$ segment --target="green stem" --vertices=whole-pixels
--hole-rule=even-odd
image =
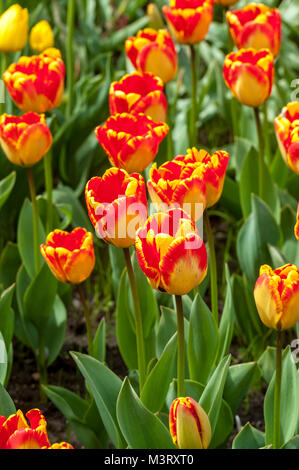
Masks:
[[[81,284],[78,284],[78,289],[85,316],[86,327],[88,342],[88,353],[91,357],[93,354],[93,339],[92,332],[90,315],[89,308],[86,301],[84,290]]]
[[[185,386],[184,382],[185,378],[185,359],[184,355],[185,351],[184,334],[184,319],[183,310],[182,299],[181,295],[175,295],[175,299],[177,315],[177,342],[178,346],[177,353],[177,397],[185,397]]]
[[[274,429],[273,448],[277,450],[280,446],[280,407],[281,385],[282,361],[282,339],[281,330],[280,327],[277,331],[276,352],[276,376],[275,380],[274,401]]]
[[[73,48],[74,22],[75,14],[75,0],[69,0],[67,10],[67,45],[66,56],[67,78],[67,94],[68,98],[66,112],[66,116],[70,117],[73,109],[74,95],[74,71]]]
[[[196,61],[196,49],[194,45],[190,45],[190,49],[191,59],[190,57],[191,65],[192,88],[191,100],[190,117],[190,144],[189,142],[190,147],[196,146],[197,141],[196,130],[197,107],[197,84]]]
[[[215,249],[214,238],[210,223],[209,216],[207,211],[205,209],[203,219],[204,217],[204,225],[207,237],[208,244],[209,250],[209,265],[210,275],[211,295],[211,299],[212,313],[218,326],[218,296],[217,273],[217,269]]]
[[[265,141],[265,155],[269,166],[270,164],[271,166],[271,152],[269,135],[268,122],[268,111],[267,102],[266,100],[263,106],[263,134]]]
[[[265,173],[264,152],[264,145],[263,132],[261,123],[260,118],[259,109],[257,106],[254,110],[255,117],[258,136],[259,144],[259,195],[262,200],[264,200],[265,180]]]
[[[33,176],[32,173],[31,168],[27,167],[27,174],[30,193],[32,205],[33,215],[33,230],[34,252],[34,257],[35,273],[38,274],[40,267],[40,257],[39,234],[39,230],[38,211],[36,199],[36,194]]]
[[[123,248],[126,265],[130,284],[134,307],[136,334],[137,355],[139,374],[139,392],[141,393],[143,387],[145,382],[146,377],[146,373],[145,369],[146,365],[145,360],[145,354],[143,332],[142,321],[142,317],[140,307],[136,282],[131,261],[130,253],[129,248]]]
[[[44,161],[45,186],[46,190],[47,200],[47,224],[46,228],[48,233],[52,230],[53,222],[53,208],[52,197],[53,185],[52,162],[52,158],[51,151],[49,151],[44,157],[43,161]]]
[[[173,107],[170,103],[168,88],[169,88],[167,84],[166,86],[166,93],[168,105],[167,114],[167,123],[169,127],[169,131],[167,137],[167,159],[168,161],[173,159],[174,153],[173,143],[172,136],[172,129],[173,125],[172,118]]]

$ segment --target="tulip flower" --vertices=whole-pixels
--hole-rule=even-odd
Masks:
[[[40,410],[36,409],[32,409],[26,413],[26,419],[20,409],[18,411],[7,418],[4,416],[0,416],[0,449],[73,449],[72,445],[65,442],[57,443],[51,445],[48,438],[46,421]]]
[[[36,52],[40,53],[44,51],[45,49],[54,47],[54,37],[53,32],[50,25],[47,20],[42,20],[35,25],[31,30],[29,40],[31,48]]]
[[[174,400],[171,405],[169,416],[169,425],[170,431],[174,444],[178,446],[181,449],[204,449],[208,448],[211,438],[211,428],[208,416],[200,405],[192,397],[181,397]]]
[[[119,247],[125,248],[134,244],[135,240],[136,230],[147,221],[147,203],[144,179],[140,174],[133,174],[129,175],[125,170],[117,168],[110,168],[104,173],[103,177],[95,177],[88,181],[85,191],[86,202],[90,219],[96,230],[97,235],[107,242]]]
[[[274,121],[274,125],[279,148],[283,158],[288,167],[297,174],[299,174],[299,102],[290,102],[283,108],[281,113]]]
[[[20,117],[4,114],[0,116],[0,143],[3,150],[7,157],[12,163],[26,167],[31,166],[38,162],[47,152],[51,146],[52,140],[52,136],[45,119],[45,115],[29,112]]]
[[[213,0],[170,0],[170,6],[164,5],[162,10],[170,30],[177,42],[184,44],[195,44],[201,42],[206,36],[213,18]]]
[[[92,234],[83,228],[76,228],[70,233],[57,229],[47,235],[46,244],[40,245],[40,250],[50,269],[57,279],[62,282],[76,284],[81,283],[89,277],[95,265],[95,258]]]
[[[234,97],[239,100],[242,104],[253,107],[257,107],[264,103],[270,96],[274,79],[274,73],[273,56],[268,49],[262,49],[258,51],[251,49],[242,49],[237,52],[233,52],[227,55],[224,62],[223,73],[226,84],[231,90]]]
[[[191,291],[194,287],[201,283],[206,275],[207,269],[207,254],[205,246],[200,237],[194,221],[181,209],[176,208],[170,210],[166,213],[159,212],[150,216],[144,225],[137,231],[135,246],[140,267],[147,277],[149,282],[154,289],[171,294],[180,295],[186,294]]]
[[[110,161],[113,166],[124,169],[128,172],[142,172],[154,159],[158,151],[160,143],[167,134],[169,129],[167,124],[162,122],[155,122],[147,116],[141,113],[134,115],[126,113],[123,113],[110,116],[104,126],[98,126],[95,131],[96,136],[99,142],[107,154]]]
[[[14,4],[7,9],[0,17],[0,52],[16,52],[22,50],[25,46],[27,41],[28,31],[28,12],[27,8],[23,8],[18,4]]]
[[[198,220],[201,216],[204,209],[213,205],[219,200],[223,189],[224,179],[229,157],[228,153],[224,151],[217,151],[213,155],[209,155],[205,150],[199,150],[193,148],[188,150],[186,156],[177,156],[172,161],[164,163],[158,169],[156,163],[152,165],[149,175],[149,180],[147,184],[152,201],[156,204],[159,209],[163,203],[167,207],[177,205],[183,208],[194,220]]]
[[[58,50],[51,48],[43,52],[42,54],[29,57],[24,56],[20,57],[17,63],[12,63],[3,75],[4,82],[15,104],[23,111],[33,111],[39,113],[43,113],[59,106],[62,99],[64,88],[65,67]]]
[[[274,270],[270,266],[266,265],[261,266],[260,271],[260,275],[256,282],[254,292],[254,296],[258,312],[262,322],[269,328],[278,329],[285,329],[290,328],[296,324],[299,319],[299,268],[291,264],[288,264]]]
[[[147,28],[139,31],[136,36],[132,36],[125,41],[125,50],[128,57],[136,70],[143,72],[148,72],[159,77],[166,83],[170,81],[175,77],[177,70],[177,55],[173,41],[169,33],[166,29],[161,29],[157,31],[151,28]]]
[[[274,57],[278,55],[280,47],[281,35],[281,19],[279,9],[272,9],[263,4],[249,3],[242,9],[234,11],[227,11],[226,16],[231,35],[238,49],[245,48],[253,48],[257,50],[264,49],[269,49]]]
[[[109,97],[110,113],[113,114],[127,113],[136,114],[141,113],[145,114],[156,122],[166,121],[167,103],[165,95],[163,91],[163,83],[160,78],[148,73],[138,72],[133,72],[132,74],[126,75],[119,81],[111,84],[109,92]]]
[[[295,236],[299,242],[299,205],[298,203],[297,210],[297,216],[296,223],[294,229]]]

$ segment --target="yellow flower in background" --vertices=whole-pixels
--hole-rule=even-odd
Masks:
[[[22,50],[26,44],[28,35],[28,12],[27,8],[23,8],[18,4],[14,4],[5,11],[0,17],[0,52],[16,52]]]
[[[42,52],[46,49],[54,46],[54,37],[53,32],[50,25],[47,20],[42,20],[35,25],[31,30],[29,39],[30,45],[33,50],[38,53]]]

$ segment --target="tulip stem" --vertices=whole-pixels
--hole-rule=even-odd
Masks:
[[[196,146],[197,141],[196,134],[196,129],[197,107],[197,84],[196,61],[196,49],[194,45],[190,45],[190,50],[191,58],[190,56],[191,66],[192,88],[191,100],[190,117],[190,127],[189,131],[190,137],[190,147]]]
[[[255,106],[254,111],[255,117],[258,136],[259,146],[259,197],[263,200],[264,200],[265,178],[265,172],[264,151],[264,145],[263,132],[261,123],[260,119],[259,108]]]
[[[66,60],[67,70],[67,96],[68,98],[67,103],[66,114],[69,118],[72,112],[74,99],[74,76],[73,43],[74,29],[75,7],[75,0],[69,0],[67,10],[67,52]]]
[[[266,159],[269,165],[271,164],[271,152],[269,136],[268,121],[268,111],[267,102],[266,100],[263,106],[263,134],[265,141],[265,151]]]
[[[33,176],[32,173],[31,168],[27,167],[27,173],[28,181],[30,192],[32,206],[33,214],[33,230],[34,252],[34,256],[35,274],[39,273],[40,265],[40,257],[39,234],[39,226],[38,211],[36,199],[36,194]]]
[[[46,228],[48,233],[52,230],[53,220],[53,210],[52,197],[53,185],[52,162],[52,158],[51,151],[49,151],[44,157],[44,168],[45,180],[45,184],[47,199],[47,224]]]
[[[177,397],[185,397],[185,384],[184,382],[185,378],[185,353],[184,330],[184,319],[183,310],[182,299],[181,295],[175,295],[175,299],[177,315],[177,375]]]
[[[274,425],[273,448],[277,450],[280,446],[280,407],[281,385],[282,363],[282,336],[280,326],[277,331],[276,350],[276,376],[275,380],[274,401]]]
[[[123,248],[127,271],[130,284],[134,307],[135,320],[136,334],[136,338],[137,354],[139,374],[139,392],[141,393],[143,387],[145,382],[146,377],[146,373],[145,369],[146,365],[145,360],[145,354],[143,332],[142,319],[139,300],[136,282],[132,265],[131,261],[130,252],[129,248]]]
[[[92,334],[91,321],[89,307],[86,301],[85,293],[82,284],[78,284],[78,289],[82,305],[84,312],[85,317],[86,327],[88,342],[88,354],[93,357],[93,338]]]
[[[214,238],[213,233],[211,227],[209,216],[206,209],[203,216],[204,220],[204,225],[207,237],[209,252],[209,266],[210,274],[211,296],[211,301],[212,313],[218,326],[218,295],[217,272],[217,268],[216,259]]]

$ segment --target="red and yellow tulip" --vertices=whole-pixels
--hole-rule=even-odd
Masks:
[[[151,28],[147,28],[139,31],[136,36],[132,36],[125,41],[125,49],[126,53],[136,70],[143,72],[148,72],[159,77],[166,83],[170,81],[175,77],[177,70],[177,55],[173,41],[169,33],[166,29],[161,29],[157,31]]]
[[[31,48],[36,52],[40,53],[44,51],[45,49],[54,47],[54,35],[50,25],[47,20],[43,20],[34,25],[31,30],[29,40]]]
[[[177,42],[184,44],[193,44],[201,42],[204,39],[208,32],[210,24],[213,18],[213,0],[170,0],[170,6],[164,5],[162,9],[170,30]]]
[[[12,63],[5,72],[3,76],[4,82],[15,104],[23,111],[33,111],[39,113],[43,113],[59,106],[62,100],[64,89],[64,85],[65,67],[59,51],[53,48],[49,48],[39,55],[35,55],[30,57],[24,56],[20,57],[17,63]]]
[[[174,400],[171,405],[169,416],[169,425],[170,431],[174,444],[178,446],[181,449],[204,449],[208,448],[211,438],[211,428],[208,416],[200,405],[192,397],[181,397]]]
[[[66,283],[81,283],[89,277],[95,265],[95,257],[93,243],[93,236],[83,228],[75,228],[71,233],[57,229],[47,235],[46,244],[42,244],[40,248],[42,254],[52,272],[59,281]]]
[[[119,247],[126,248],[134,244],[137,229],[147,221],[147,203],[144,179],[140,174],[133,174],[129,175],[125,170],[117,168],[109,168],[102,177],[95,177],[88,181],[85,191],[86,202],[89,216],[98,236],[107,242]]]
[[[126,75],[119,81],[111,84],[109,92],[109,97],[110,113],[113,114],[129,113],[134,114],[142,113],[147,115],[156,122],[166,121],[167,107],[167,103],[165,95],[163,91],[163,82],[160,78],[148,73],[140,72],[133,72],[132,74]]]
[[[299,102],[289,102],[282,110],[281,114],[275,118],[274,123],[275,130],[277,139],[282,156],[289,168],[297,174],[299,174]]]
[[[29,17],[27,8],[23,8],[18,4],[14,4],[7,9],[0,17],[0,52],[16,52],[22,50],[25,46],[27,41],[28,33],[28,21]]]
[[[222,192],[229,155],[226,151],[218,151],[211,155],[204,150],[193,149],[188,149],[186,157],[181,155],[176,157],[171,161],[165,163],[159,167],[154,163],[149,174],[149,180],[147,184],[152,201],[162,210],[162,204],[165,204],[166,208],[177,205],[185,210],[194,220],[198,220],[201,216],[204,209],[213,205],[219,200]]]
[[[231,90],[234,97],[247,106],[256,107],[264,103],[270,96],[274,79],[274,71],[273,56],[268,49],[262,49],[258,51],[251,48],[249,49],[241,49],[237,52],[233,52],[227,55],[224,62],[223,73],[226,84]]]
[[[243,9],[227,12],[226,16],[232,38],[239,49],[244,48],[265,49],[269,49],[274,56],[277,56],[279,52],[281,39],[281,19],[279,9],[272,9],[267,6],[262,4],[251,3],[246,5]]]
[[[119,168],[125,169],[128,173],[135,172],[142,172],[154,159],[158,151],[160,143],[167,134],[169,129],[167,124],[163,122],[155,122],[143,113],[135,114],[121,113],[109,117],[106,123],[102,126],[98,126],[95,131],[96,137],[106,153],[112,165]]]
[[[194,221],[180,208],[171,209],[166,213],[161,212],[156,213],[149,217],[144,226],[137,231],[135,246],[140,267],[147,277],[149,282],[154,289],[170,294],[181,295],[186,294],[202,281],[206,275],[207,269],[207,254],[205,246],[200,237]]]
[[[256,282],[254,292],[254,296],[257,308],[261,321],[268,327],[275,329],[279,328],[284,329],[290,328],[296,324],[299,319],[299,268],[292,264],[288,264],[274,270],[270,266],[266,265],[261,266],[260,271],[260,275]]]
[[[0,416],[0,449],[73,449],[72,445],[65,442],[57,443],[51,445],[48,438],[46,421],[40,410],[36,409],[32,409],[26,413],[26,419],[20,409],[15,414],[11,415],[7,418],[4,416]]]
[[[4,114],[0,116],[0,143],[3,150],[7,157],[12,163],[23,166],[31,166],[38,162],[47,152],[51,146],[52,140],[52,136],[45,119],[45,115],[29,112],[20,117]]]

